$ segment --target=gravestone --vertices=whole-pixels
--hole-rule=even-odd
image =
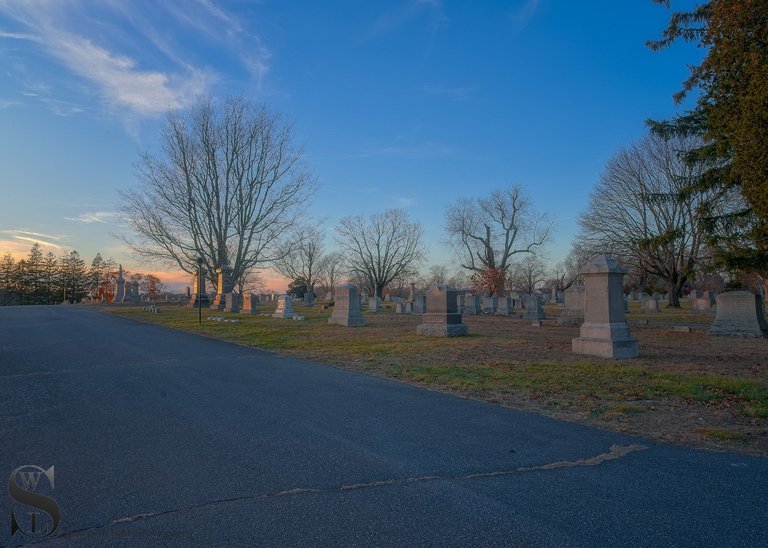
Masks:
[[[364,326],[365,321],[360,311],[360,305],[357,288],[354,284],[345,284],[335,287],[335,302],[331,316],[328,321],[328,324],[342,325],[347,327]]]
[[[415,297],[413,307],[413,314],[423,314],[426,310],[426,295],[422,294],[417,294]]]
[[[139,294],[139,283],[135,281],[133,282],[128,282],[125,286],[125,293],[124,302],[140,302],[141,298]]]
[[[257,307],[258,301],[256,296],[246,292],[243,296],[243,303],[240,309],[240,313],[247,314],[257,314]]]
[[[659,294],[654,292],[653,296],[648,297],[647,296],[643,302],[643,312],[648,313],[659,313],[661,312],[659,304]]]
[[[523,304],[525,308],[523,312],[523,318],[540,324],[541,320],[546,319],[545,313],[544,313],[541,300],[538,295],[535,294],[531,295],[523,295]]]
[[[465,306],[465,298],[466,294],[462,292],[461,293],[457,293],[457,311],[461,314],[463,314]]]
[[[193,289],[188,306],[194,308],[210,308],[211,304],[207,292],[205,291],[206,277],[207,272],[204,268],[200,268],[194,276],[193,285]],[[200,295],[198,295],[198,289],[202,289]]]
[[[523,308],[523,303],[521,294],[517,292],[510,292],[509,295],[510,300],[513,311],[517,314],[517,312]]]
[[[112,302],[123,302],[125,297],[125,282],[123,276],[123,271],[122,266],[120,263],[118,271],[116,292]]]
[[[713,291],[709,291],[705,293],[701,292],[701,297],[694,298],[693,303],[693,314],[704,314],[715,315],[717,308],[717,294]]]
[[[584,321],[585,295],[585,289],[583,285],[572,286],[565,290],[564,295],[565,307],[558,320],[558,325],[576,326],[581,325]]]
[[[421,319],[422,323],[417,326],[417,335],[423,335],[449,337],[467,335],[468,327],[462,323],[462,317],[457,308],[457,294],[455,289],[450,286],[439,286],[433,288],[425,295],[426,301],[426,310]]]
[[[768,337],[768,324],[765,319],[762,299],[759,295],[746,291],[731,291],[718,294],[716,298],[717,304],[717,315],[709,331],[709,335],[751,338]]]
[[[514,310],[512,306],[512,299],[508,296],[501,296],[503,297],[498,297],[496,310],[495,314],[499,316],[511,316],[514,314]]]
[[[226,304],[225,295],[232,292],[234,287],[234,283],[232,279],[232,268],[227,264],[226,264],[216,269],[218,276],[217,292],[211,305],[219,310],[224,310]]]
[[[306,306],[311,306],[314,304],[315,300],[315,296],[313,292],[305,292],[303,296],[303,305]]]
[[[539,295],[534,294],[525,296],[525,309],[523,313],[523,318],[531,321],[532,326],[541,326],[541,321],[546,318],[542,305],[542,301]]]
[[[404,310],[405,307],[403,303],[398,302],[397,304],[396,302],[395,310],[397,314],[401,314],[405,311]]]
[[[627,271],[614,260],[603,254],[592,259],[581,273],[584,279],[585,295],[585,320],[580,329],[580,337],[572,340],[572,351],[576,353],[616,359],[636,357],[639,353],[638,342],[630,336],[630,331],[625,319],[623,301],[623,278]]]
[[[477,315],[481,314],[482,309],[481,308],[480,296],[476,295],[465,295],[464,305],[464,309],[463,313],[471,315]]]
[[[235,313],[239,312],[240,308],[240,295],[234,292],[229,293],[225,294],[224,305],[223,311]]]
[[[379,296],[369,297],[368,304],[368,308],[369,312],[377,313],[380,312],[381,302]]]
[[[490,296],[482,296],[482,313],[486,315],[492,315],[496,310],[498,303],[498,297],[494,295]]]
[[[273,318],[293,319],[295,313],[293,309],[292,300],[291,296],[287,294],[278,295],[277,301],[277,305],[275,311],[272,315]]]

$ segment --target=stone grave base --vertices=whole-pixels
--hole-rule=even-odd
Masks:
[[[421,324],[417,326],[417,334],[420,335],[448,337],[461,336],[468,334],[468,326],[465,324]]]
[[[331,317],[328,321],[328,325],[341,325],[347,327],[352,327],[365,326],[366,324],[364,318],[360,317],[355,317],[349,318],[345,317],[339,318],[335,318]]]
[[[572,352],[579,354],[590,355],[607,358],[622,359],[635,357],[639,355],[639,348],[638,343],[635,339],[612,340],[584,338],[576,338],[572,340]]]

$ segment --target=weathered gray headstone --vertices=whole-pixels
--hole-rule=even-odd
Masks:
[[[227,312],[237,313],[240,309],[240,294],[233,292],[231,292],[224,295],[224,306],[223,310]]]
[[[731,291],[717,294],[717,315],[709,331],[709,335],[755,338],[768,336],[768,325],[765,319],[762,300],[760,296],[747,291]]]
[[[498,305],[498,297],[494,295],[490,296],[482,296],[482,313],[486,315],[490,315],[494,314]]]
[[[514,310],[512,306],[512,299],[508,296],[501,296],[503,297],[498,297],[496,310],[495,314],[501,316],[510,316],[514,315]]]
[[[540,321],[546,318],[542,305],[542,302],[539,295],[534,294],[532,295],[523,295],[523,306],[525,307],[522,318],[531,320],[533,322],[542,322]]]
[[[333,310],[328,322],[330,324],[342,325],[348,327],[362,326],[365,325],[365,321],[360,311],[360,305],[357,287],[352,284],[346,284],[335,287],[335,298]]]
[[[619,359],[634,357],[640,353],[637,341],[630,336],[630,331],[625,320],[623,301],[623,278],[627,271],[616,262],[603,254],[592,259],[581,273],[584,279],[585,293],[585,320],[580,329],[580,337],[572,340],[572,349],[574,353]]]
[[[417,326],[417,334],[423,335],[449,337],[467,335],[468,327],[462,323],[462,316],[457,309],[457,297],[456,290],[450,286],[439,286],[430,289],[426,295],[426,311],[421,318],[422,323]]]
[[[479,315],[482,311],[480,299],[480,296],[476,295],[465,295],[464,305],[464,309],[463,313],[471,315]]]
[[[315,300],[315,296],[313,292],[305,292],[303,296],[303,305],[306,306],[311,306],[314,304]]]
[[[426,309],[426,295],[422,294],[417,294],[415,297],[413,307],[413,314],[423,314]]]
[[[368,298],[368,308],[369,312],[377,313],[380,312],[381,304],[380,298],[377,296]]]
[[[541,321],[546,318],[542,305],[542,300],[538,294],[525,295],[525,309],[523,313],[523,318],[531,321],[532,326],[541,326]]]
[[[402,314],[404,311],[405,306],[404,303],[397,302],[395,306],[395,310],[397,314]]]
[[[709,291],[705,293],[703,292],[699,292],[701,296],[698,296],[693,299],[693,314],[702,314],[715,315],[717,308],[717,294],[713,291]]]
[[[654,292],[653,296],[646,297],[643,302],[643,312],[648,313],[660,313],[659,298],[659,294]]]
[[[295,313],[293,309],[291,296],[287,294],[278,295],[277,304],[275,311],[272,315],[273,318],[278,318],[291,319],[294,317]]]
[[[565,307],[558,320],[559,325],[568,325],[572,326],[581,325],[584,321],[585,295],[585,289],[582,284],[577,286],[572,286],[565,290],[564,295],[565,299]]]

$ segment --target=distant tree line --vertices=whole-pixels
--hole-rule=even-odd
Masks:
[[[112,258],[103,259],[100,253],[96,254],[89,267],[76,249],[58,257],[52,252],[43,253],[39,243],[34,243],[26,257],[17,260],[7,251],[0,260],[0,306],[15,305],[56,304],[64,302],[78,302],[87,297],[95,301],[112,301],[115,295],[118,272],[118,266]],[[164,291],[163,283],[156,275],[123,271],[125,283],[138,282],[141,294],[146,295],[149,300],[156,300]]]

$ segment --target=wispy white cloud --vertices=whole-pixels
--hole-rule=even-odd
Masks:
[[[78,89],[90,95],[95,92],[110,112],[122,112],[132,117],[155,116],[172,108],[183,108],[191,104],[197,96],[208,94],[221,77],[215,70],[194,56],[192,50],[208,42],[215,44],[225,54],[239,59],[243,68],[259,82],[269,69],[270,53],[257,37],[247,32],[236,16],[208,0],[186,1],[169,0],[161,3],[141,3],[106,0],[95,5],[77,0],[0,0],[0,13],[18,25],[17,29],[0,29],[0,39],[25,41],[36,45],[38,49],[65,70],[88,84]],[[24,90],[28,97],[42,97],[46,95],[33,90]],[[183,38],[196,40],[195,48],[190,48]],[[72,87],[72,82],[61,80],[64,87]],[[48,98],[62,100],[59,94]],[[62,86],[53,86],[59,93]]]
[[[106,223],[113,219],[117,218],[119,214],[118,212],[110,211],[97,211],[93,212],[86,212],[74,217],[62,217],[65,220],[88,224],[95,223]]]
[[[395,198],[397,203],[400,207],[409,207],[415,204],[416,202],[417,201],[413,198],[409,197],[397,197]]]
[[[55,242],[60,241],[64,236],[57,236],[40,233],[23,229],[11,229],[1,231],[2,233],[7,234],[11,237],[11,240],[2,240],[6,243],[5,248],[15,247],[8,244],[15,243],[18,247],[19,242],[30,243],[37,243],[43,246],[51,247],[58,250],[62,249],[62,246]]]

